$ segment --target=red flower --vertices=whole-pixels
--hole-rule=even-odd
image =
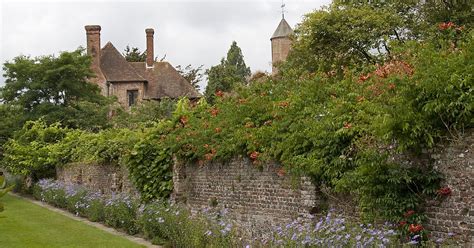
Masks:
[[[452,27],[455,27],[455,24],[452,22],[442,22],[444,23],[440,23],[438,26],[438,27],[440,30],[444,30],[448,29]]]
[[[217,151],[216,149],[212,148],[210,153],[205,154],[205,159],[209,161],[213,159],[214,156],[216,155]]]
[[[186,125],[188,122],[188,118],[185,116],[181,116],[180,119],[180,123],[183,123],[181,124]]]
[[[407,221],[400,221],[399,224],[400,227],[404,227],[407,223]]]
[[[357,98],[357,102],[363,102],[365,99],[365,97],[363,96],[358,96]]]
[[[414,210],[408,210],[404,215],[405,218],[407,218],[413,215],[415,212]]]
[[[216,108],[212,108],[211,111],[211,115],[215,117],[216,116],[218,115],[219,111],[220,110]]]
[[[251,159],[256,160],[259,156],[259,152],[255,151],[251,153],[250,156]]]
[[[279,102],[278,105],[278,106],[283,107],[288,107],[289,106],[289,102],[285,101],[281,101],[283,102]]]
[[[247,100],[245,99],[239,99],[238,102],[239,104],[243,104],[247,102]]]
[[[447,186],[445,187],[438,189],[437,193],[440,195],[445,196],[447,196],[451,194],[452,192],[452,190],[448,187]]]
[[[212,160],[212,159],[214,156],[215,155],[211,153],[207,153],[206,155],[205,153],[205,159],[209,161]]]
[[[359,82],[363,82],[369,79],[371,75],[369,74],[371,73],[365,75],[361,75],[359,78]]]
[[[423,230],[424,229],[422,225],[420,224],[410,224],[409,228],[409,232],[413,233],[417,233]]]
[[[220,90],[218,91],[216,91],[215,95],[219,97],[223,97],[224,93]]]
[[[281,168],[277,170],[277,175],[281,177],[282,177],[286,175],[286,172],[284,168]]]
[[[215,133],[219,133],[223,130],[221,128],[217,127],[215,129]]]
[[[350,123],[344,122],[344,128],[346,129],[350,129],[352,126],[352,124]]]

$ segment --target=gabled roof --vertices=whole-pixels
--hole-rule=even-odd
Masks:
[[[115,82],[146,81],[142,76],[138,74],[113,45],[110,41],[101,49],[100,68],[105,77],[107,81],[111,82]]]
[[[180,75],[172,65],[167,62],[154,62],[154,68],[147,68],[144,62],[127,62],[133,67],[136,72],[148,81],[146,93],[146,98],[151,99],[160,99],[165,97],[172,98],[188,97],[189,98],[200,98],[201,94],[184,78]]]
[[[283,17],[277,28],[273,34],[270,40],[275,39],[273,38],[288,37],[294,33],[292,29]]]

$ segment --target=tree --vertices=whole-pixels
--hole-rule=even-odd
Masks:
[[[474,23],[474,2],[470,1],[449,0],[437,1],[416,1],[410,0],[388,1],[353,1],[335,0],[333,3],[334,6],[340,8],[349,8],[372,7],[375,11],[382,10],[391,11],[402,19],[403,25],[399,30],[396,30],[400,36],[404,36],[413,39],[422,39],[432,35],[433,27],[444,22],[452,22],[459,26],[463,26],[470,29]]]
[[[295,30],[296,38],[289,56],[287,66],[304,71],[315,72],[317,71],[342,73],[345,67],[352,65],[362,67],[363,65],[380,63],[384,60],[386,55],[390,55],[390,40],[397,39],[396,31],[402,26],[402,22],[400,18],[392,12],[381,9],[376,11],[370,7],[364,6],[362,7],[344,8],[330,7],[332,8],[315,11],[306,15],[303,21]]]
[[[124,51],[123,55],[128,62],[145,62],[146,60],[147,54],[146,56],[146,51],[142,52],[136,47],[131,47],[128,45],[127,45]]]
[[[200,65],[199,67],[195,68],[190,64],[183,68],[181,65],[176,66],[176,70],[196,89],[199,90],[200,86],[199,87],[199,83],[202,79],[204,75],[202,71],[202,69],[204,65]]]
[[[2,157],[3,151],[3,145],[8,139],[12,137],[12,134],[22,126],[25,121],[22,113],[22,109],[18,107],[5,104],[0,104],[0,116],[3,118],[0,122],[0,158]]]
[[[234,66],[236,70],[236,75],[243,79],[251,75],[251,71],[249,67],[247,67],[244,61],[243,56],[241,49],[237,45],[236,41],[233,41],[231,46],[228,52],[227,53],[227,57],[226,61],[227,65],[232,66]]]
[[[241,50],[237,45],[238,44],[234,41],[231,46],[227,54],[227,58],[222,58],[220,64],[211,67],[210,69],[206,70],[206,74],[208,77],[208,84],[205,91],[205,95],[207,100],[212,102],[214,98],[214,94],[218,91],[229,92],[238,84],[244,85],[247,81],[246,79],[250,74],[250,68],[246,66],[243,57]]]
[[[433,26],[443,22],[452,22],[459,26],[463,26],[467,29],[471,29],[474,24],[474,1],[445,0],[441,1],[426,1],[426,4],[422,8],[424,19],[427,23]]]
[[[0,110],[9,114],[13,119],[9,120],[10,124],[0,125],[5,130],[0,130],[1,139],[9,138],[13,130],[18,130],[26,120],[36,120],[42,117],[47,123],[60,122],[69,127],[95,130],[107,126],[107,119],[108,105],[112,102],[100,94],[99,88],[94,84],[89,83],[88,79],[95,76],[90,68],[91,58],[84,53],[84,49],[80,48],[72,52],[62,52],[58,57],[52,56],[45,56],[33,58],[25,56],[18,56],[11,62],[7,62],[3,65],[5,81],[5,86],[0,89],[0,101],[4,104]]]

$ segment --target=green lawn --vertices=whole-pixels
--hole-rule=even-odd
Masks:
[[[87,247],[143,247],[122,237],[117,236],[51,211],[27,201],[11,195],[7,195],[0,199],[4,204],[6,210],[0,214],[0,247],[23,247]]]

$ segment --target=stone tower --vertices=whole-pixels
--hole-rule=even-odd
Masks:
[[[278,73],[276,66],[280,61],[285,61],[288,55],[291,45],[291,41],[290,37],[293,33],[292,29],[285,19],[283,17],[279,24],[277,28],[270,39],[271,40],[272,54],[272,74]]]

